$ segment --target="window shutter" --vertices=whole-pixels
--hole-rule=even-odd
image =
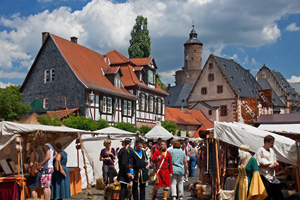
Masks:
[[[132,106],[131,110],[132,108],[131,115],[132,116],[133,116],[135,111],[135,101],[132,101]]]
[[[121,111],[123,117],[124,114],[124,99],[122,99],[122,103],[121,108],[122,108]]]
[[[100,96],[99,94],[99,113],[101,114],[103,110],[103,96]]]
[[[161,114],[163,114],[163,102],[164,102],[161,98]]]
[[[149,110],[149,104],[148,99],[148,95],[146,96],[145,94],[145,111],[148,112]]]
[[[142,106],[142,94],[140,92],[139,99],[139,109],[141,112]]]
[[[153,107],[154,105],[153,110],[156,115],[157,111],[157,98],[154,98],[154,103]]]
[[[116,107],[115,102],[118,100],[116,98],[112,97],[112,113],[115,114],[116,112]]]

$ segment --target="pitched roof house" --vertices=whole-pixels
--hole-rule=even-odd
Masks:
[[[261,89],[260,85],[256,81],[249,71],[245,69],[233,60],[220,57],[211,54],[207,60],[188,98],[188,108],[195,110],[200,110],[212,121],[226,121],[230,122],[235,121],[243,121],[240,110],[240,104],[241,98],[251,98],[256,97],[257,90]]]
[[[69,41],[50,33],[45,32],[42,37],[43,41],[42,46],[37,55],[29,71],[21,88],[21,92],[24,93],[24,103],[30,103],[36,98],[42,100],[44,108],[49,111],[78,108],[80,114],[97,120],[101,118],[106,120],[111,124],[122,121],[136,124],[135,104],[138,98],[127,90],[121,83],[122,72],[119,67],[112,67],[108,65],[104,56],[77,43],[77,38],[73,37]]]
[[[138,98],[137,105],[136,110],[137,108],[136,116],[137,126],[139,127],[143,125],[154,126],[156,121],[164,121],[165,109],[165,102],[164,98],[169,94],[161,89],[157,82],[157,74],[156,72],[157,66],[153,57],[145,58],[138,58],[130,59],[123,55],[119,51],[114,50],[105,54],[104,56],[111,67],[119,67],[122,74],[121,80],[123,84],[125,89]]]
[[[208,119],[200,110],[193,110],[180,108],[176,108],[166,107],[165,112],[165,120],[172,121],[176,123],[178,129],[183,129],[188,131],[191,137],[198,131],[200,130],[204,130],[209,129],[214,127],[214,126],[213,122]]]
[[[264,65],[259,71],[257,74],[256,78],[259,79],[265,79],[280,99],[286,106],[286,113],[300,112],[300,100],[298,92],[294,89],[284,77],[281,73],[275,70],[271,70],[266,66]]]

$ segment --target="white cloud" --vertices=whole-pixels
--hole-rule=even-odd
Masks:
[[[26,77],[26,73],[17,72],[13,71],[11,72],[7,72],[0,70],[0,78],[13,79],[22,79]]]
[[[254,57],[253,59],[252,57],[251,61],[251,65],[257,65],[257,63]]]
[[[115,3],[111,0],[92,0],[80,10],[73,11],[67,7],[61,7],[51,11],[46,10],[42,12],[27,16],[22,16],[18,14],[0,18],[0,26],[6,30],[0,32],[0,69],[12,69],[15,63],[28,68],[32,62],[41,46],[41,33],[46,31],[67,39],[73,36],[78,37],[78,43],[103,54],[114,49],[126,55],[130,37],[130,32],[134,24],[137,15],[142,15],[148,18],[148,23],[152,44],[152,52],[162,72],[170,70],[168,66],[172,66],[172,69],[182,67],[183,59],[176,55],[172,60],[168,60],[170,52],[177,48],[182,52],[182,45],[187,39],[193,20],[197,31],[199,40],[206,44],[203,47],[203,62],[212,52],[216,55],[222,55],[222,51],[226,46],[235,44],[258,47],[270,43],[274,43],[280,38],[281,34],[276,22],[287,14],[300,12],[300,5],[298,0],[284,1],[249,1],[246,7],[243,1],[237,0],[220,1],[216,0],[189,0],[185,1],[163,0],[130,0],[123,3]],[[43,2],[48,0],[38,0]],[[210,52],[211,47],[214,51]]]
[[[286,30],[291,31],[299,31],[300,29],[300,27],[296,25],[295,21],[294,23],[289,24],[286,28]]]
[[[6,83],[8,84],[0,82],[0,88],[6,88],[8,86],[13,84],[10,83]]]
[[[292,75],[290,79],[287,79],[287,81],[291,83],[296,82],[300,82],[300,76],[296,77],[298,76]]]
[[[174,82],[175,78],[174,78],[176,70],[170,70],[168,71],[167,71],[159,73],[161,76],[162,82],[166,84],[174,84]]]

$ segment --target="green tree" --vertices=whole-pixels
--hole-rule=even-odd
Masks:
[[[114,124],[113,127],[118,128],[122,130],[128,131],[134,133],[139,130],[138,129],[137,127],[136,127],[132,124],[124,122],[118,122]]]
[[[177,128],[177,124],[171,121],[163,121],[161,124],[161,126],[165,128],[167,130],[174,135],[175,135]]]
[[[139,129],[140,133],[143,135],[144,135],[149,132],[152,128],[151,128],[148,126],[141,126]]]
[[[147,19],[148,18],[144,18],[142,15],[138,15],[136,19],[136,22],[134,26],[133,25],[133,29],[131,32],[131,36],[130,45],[128,49],[129,58],[140,58],[149,57],[149,56],[151,52],[151,42],[149,34]]]
[[[108,127],[109,125],[107,121],[102,119],[96,120],[98,121],[91,119],[93,118],[87,118],[83,116],[77,117],[74,113],[72,114],[71,114],[69,118],[65,118],[63,121],[66,126],[69,127],[84,130],[89,130],[93,131]]]
[[[63,125],[62,124],[62,121],[60,119],[57,115],[56,113],[51,114],[53,115],[48,114],[42,115],[37,117],[37,121],[43,125],[59,126]]]
[[[162,78],[160,74],[158,74],[157,81],[157,82],[163,91],[164,90],[167,88],[167,85],[162,82],[161,79]]]
[[[23,95],[20,91],[21,86],[15,86],[11,85],[5,88],[0,88],[0,118],[1,118],[8,121],[19,120],[26,114],[28,113],[30,109],[30,105],[26,105],[22,104],[23,96]]]

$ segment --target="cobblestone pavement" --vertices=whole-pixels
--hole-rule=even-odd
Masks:
[[[184,195],[183,199],[186,200],[196,200],[197,198],[191,196],[190,192],[188,188],[190,184],[196,182],[199,178],[199,172],[198,167],[195,171],[195,176],[193,177],[189,177],[189,178],[188,182],[185,182],[184,185]],[[92,196],[93,194],[92,200],[101,200],[105,199],[103,197],[104,191],[102,190],[98,190],[94,187],[92,187]],[[75,195],[73,195],[70,199],[76,200],[87,199],[87,191],[85,188],[82,193]],[[146,189],[146,200],[150,200],[152,195],[153,186],[150,184]],[[162,187],[158,192],[157,198],[155,199],[160,200],[162,199],[162,192],[163,194]],[[173,198],[169,197],[168,200],[170,200]]]

